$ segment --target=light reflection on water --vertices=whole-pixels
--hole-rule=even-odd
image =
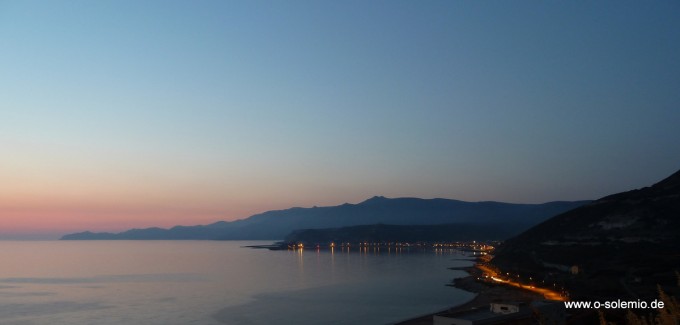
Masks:
[[[328,324],[382,324],[438,310],[471,299],[472,295],[443,285],[463,273],[445,269],[454,266],[470,265],[470,261],[456,261],[457,254],[449,250],[420,252],[383,248],[358,247],[323,250],[310,249],[290,251],[275,251],[248,249],[240,246],[264,243],[255,242],[170,241],[61,241],[57,242],[0,242],[0,324],[20,325],[41,324],[263,324],[273,322],[285,324],[318,324],[321,318]]]

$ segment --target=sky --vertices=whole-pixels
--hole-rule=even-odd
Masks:
[[[598,1],[206,1],[12,1],[0,0],[0,213],[0,239],[46,238],[77,231],[113,231],[154,226],[192,225],[239,219],[267,210],[361,202],[374,195],[526,203],[589,199],[653,184],[680,168],[680,1]]]

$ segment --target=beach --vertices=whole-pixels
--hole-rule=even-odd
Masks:
[[[463,304],[456,306],[434,313],[417,317],[396,323],[395,325],[432,325],[434,315],[445,312],[457,312],[467,310],[474,308],[487,308],[492,301],[510,301],[529,302],[535,300],[543,299],[542,295],[532,292],[509,286],[498,284],[489,284],[476,281],[476,278],[482,275],[482,271],[474,266],[459,269],[466,271],[469,275],[462,278],[455,279],[452,285],[457,288],[477,294],[473,299]]]

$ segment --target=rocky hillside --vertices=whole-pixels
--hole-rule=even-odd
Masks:
[[[626,296],[656,296],[656,284],[668,285],[668,290],[677,290],[676,271],[680,270],[680,170],[669,177],[651,186],[608,196],[554,217],[509,240],[497,250],[493,263],[505,271],[543,278],[551,275],[571,287],[576,295],[622,298]],[[579,271],[574,275],[565,276],[565,271]]]

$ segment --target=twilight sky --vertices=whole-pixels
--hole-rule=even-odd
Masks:
[[[594,2],[474,1],[0,1],[0,226],[0,238],[50,238],[78,230],[117,231],[135,227],[189,225],[242,218],[262,211],[298,206],[354,204],[374,195],[536,203],[554,200],[590,199],[651,184],[680,169],[680,1],[602,1]]]

